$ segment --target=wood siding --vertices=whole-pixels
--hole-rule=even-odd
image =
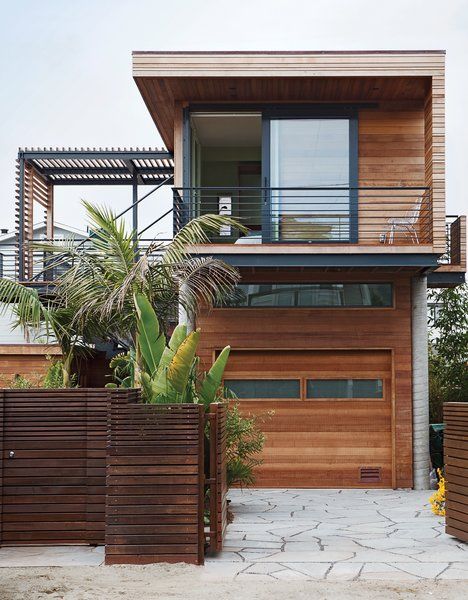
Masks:
[[[412,413],[411,370],[411,280],[409,274],[361,273],[327,273],[304,269],[272,270],[243,271],[243,282],[385,281],[394,283],[395,307],[388,309],[280,309],[217,309],[202,312],[197,320],[197,325],[202,331],[200,352],[204,367],[209,368],[215,351],[230,343],[234,353],[239,350],[325,350],[329,351],[378,349],[392,353],[391,376],[392,381],[393,441],[393,462],[392,485],[396,487],[412,487]]]
[[[267,438],[262,457],[264,462],[257,470],[256,486],[265,487],[285,487],[290,488],[313,487],[392,487],[392,412],[391,351],[366,351],[322,350],[310,351],[245,351],[233,350],[225,374],[228,379],[270,378],[274,379],[289,378],[300,379],[302,400],[240,400],[240,407],[245,414],[257,414],[263,418],[262,430]],[[331,379],[335,378],[364,379],[382,379],[384,386],[384,397],[370,400],[344,399],[305,399],[306,379]],[[380,480],[371,483],[360,478],[360,468],[372,468],[381,471]],[[272,411],[271,416],[267,416],[267,411]]]
[[[358,158],[360,187],[425,187],[424,114],[423,106],[417,109],[407,110],[390,110],[374,109],[360,110],[358,114],[359,134],[359,153]],[[424,194],[423,190],[376,191],[364,190],[359,192],[359,244],[380,244],[380,234],[388,232],[388,218],[404,217]],[[432,240],[431,199],[428,194],[422,206],[417,228],[420,244],[430,244]],[[409,244],[408,236],[396,235],[395,244]]]
[[[56,358],[60,358],[61,352],[59,347],[45,344],[2,344],[0,347],[0,387],[9,387],[17,374],[27,379],[34,385],[39,385],[46,372],[50,365],[47,355]]]
[[[444,435],[444,454],[446,482],[446,532],[461,540],[468,542],[468,403],[444,403],[444,421],[446,425]]]

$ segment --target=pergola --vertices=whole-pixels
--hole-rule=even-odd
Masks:
[[[20,281],[30,280],[32,273],[32,256],[28,246],[33,237],[34,203],[39,204],[45,211],[46,237],[52,240],[54,236],[54,187],[58,185],[66,186],[91,185],[127,185],[132,187],[132,202],[124,212],[132,210],[132,226],[134,231],[138,231],[138,205],[141,200],[163,185],[171,183],[173,179],[174,162],[172,153],[164,149],[95,149],[71,148],[29,149],[19,149],[16,170],[16,211],[17,259],[17,276]],[[155,189],[138,200],[138,185],[156,185]]]

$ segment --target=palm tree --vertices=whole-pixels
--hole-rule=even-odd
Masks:
[[[128,348],[135,348],[136,319],[134,295],[141,292],[150,300],[165,331],[169,320],[179,303],[189,313],[194,313],[201,302],[210,305],[231,293],[239,278],[238,271],[220,260],[210,257],[195,257],[190,255],[191,246],[209,241],[209,234],[226,224],[244,231],[244,227],[232,218],[215,215],[206,215],[196,218],[183,227],[168,246],[154,240],[144,252],[139,252],[140,241],[110,209],[84,202],[90,224],[91,233],[88,239],[78,244],[72,239],[62,243],[35,242],[32,246],[52,255],[47,264],[48,271],[61,266],[60,274],[53,284],[53,294],[39,294],[37,290],[7,279],[0,279],[0,313],[10,306],[16,318],[15,325],[37,332],[45,328],[47,337],[53,337],[61,347],[63,358],[63,373],[64,385],[70,385],[72,360],[76,352],[84,352],[97,339],[114,341]]]
[[[182,228],[170,243],[164,244],[155,240],[142,252],[139,237],[127,230],[123,221],[118,219],[111,209],[84,202],[90,224],[91,234],[85,242],[78,245],[72,240],[60,244],[36,243],[35,247],[55,256],[48,269],[62,265],[67,266],[55,282],[57,296],[63,299],[66,305],[76,307],[73,322],[78,331],[84,331],[88,322],[104,324],[107,338],[127,347],[135,347],[136,319],[134,300],[135,294],[143,294],[150,300],[165,332],[170,318],[179,304],[190,314],[194,314],[200,304],[211,305],[231,293],[239,279],[238,271],[221,260],[211,257],[191,256],[190,251],[192,246],[209,242],[209,234],[218,232],[224,224],[245,231],[246,229],[234,219],[217,215],[204,215],[192,220]]]
[[[72,384],[72,362],[77,353],[86,353],[88,349],[86,340],[103,333],[100,323],[90,320],[86,323],[86,327],[79,329],[74,323],[75,308],[64,303],[62,298],[45,293],[39,294],[37,290],[8,279],[0,279],[0,314],[4,314],[10,309],[14,316],[13,328],[20,327],[29,333],[44,335],[49,342],[57,343],[61,347],[62,385],[69,388]]]

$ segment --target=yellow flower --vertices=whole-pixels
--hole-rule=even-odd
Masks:
[[[439,476],[438,489],[433,493],[429,499],[431,506],[432,513],[438,516],[445,516],[445,480],[440,469],[439,468],[437,472]]]

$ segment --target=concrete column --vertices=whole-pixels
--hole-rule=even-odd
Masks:
[[[429,474],[430,466],[429,443],[429,389],[428,366],[428,341],[427,318],[427,276],[417,276],[412,279],[412,370],[413,420],[413,487],[417,490],[429,489]]]

